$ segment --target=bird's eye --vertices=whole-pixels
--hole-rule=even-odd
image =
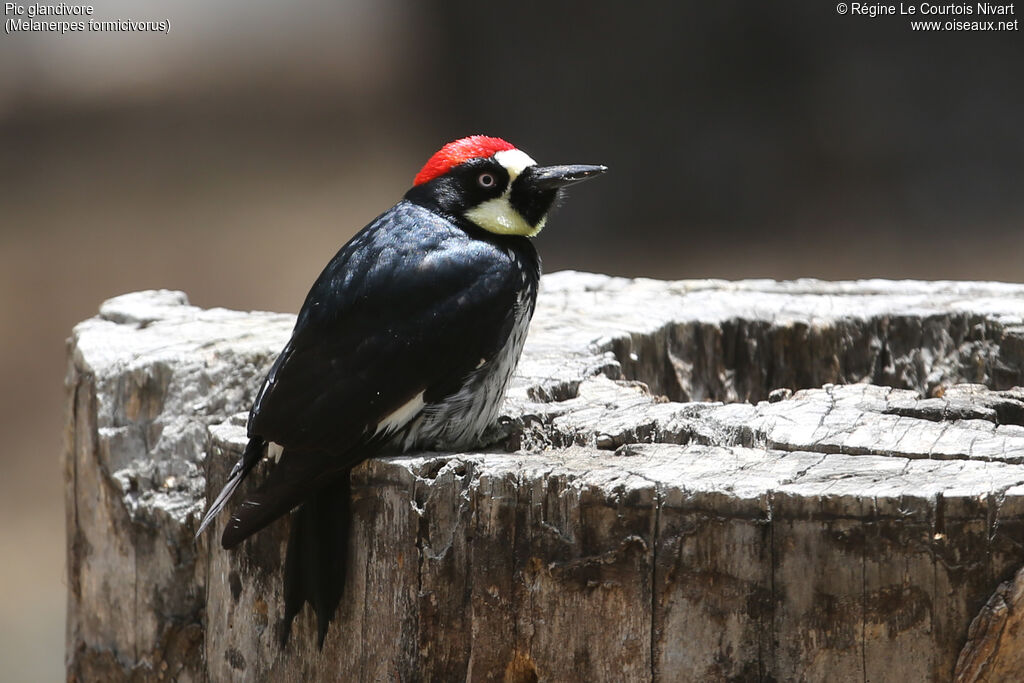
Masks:
[[[494,186],[496,181],[494,176],[490,173],[481,173],[478,178],[478,184],[483,188],[490,188]]]

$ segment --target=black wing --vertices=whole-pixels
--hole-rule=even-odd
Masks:
[[[456,380],[453,391],[482,358],[491,359],[505,344],[512,328],[521,275],[507,251],[486,241],[471,239],[445,219],[404,201],[360,233],[336,255],[312,288],[299,315],[293,335],[268,376],[250,414],[249,434],[299,450],[324,450],[339,454],[361,441],[382,420],[420,393],[436,394]]]
[[[285,454],[262,491],[243,503],[228,525],[221,543],[229,548],[268,524],[345,470],[372,454],[378,424],[423,391],[428,402],[455,392],[481,359],[491,360],[505,344],[513,326],[523,267],[502,246],[471,238],[447,220],[404,201],[362,231],[340,250],[315,283],[301,309],[292,337],[268,374],[249,417],[250,461],[236,466],[237,475],[218,498],[221,505],[253,466],[265,440],[284,446]],[[212,506],[207,518],[217,513]]]

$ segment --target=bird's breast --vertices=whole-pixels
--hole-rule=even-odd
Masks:
[[[423,449],[448,450],[462,450],[479,445],[482,434],[499,416],[506,391],[517,366],[524,346],[535,305],[536,283],[528,278],[517,297],[512,328],[506,342],[491,359],[481,358],[456,392],[435,403],[426,406],[418,419],[411,424],[402,441],[403,450]]]

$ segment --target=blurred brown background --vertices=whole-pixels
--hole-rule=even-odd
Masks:
[[[604,162],[613,170],[596,185],[579,190],[538,241],[548,271],[569,268],[661,277],[891,277],[1023,280],[1024,214],[1024,40],[1021,33],[914,33],[900,17],[838,16],[831,2],[630,4],[595,0],[584,5],[368,0],[227,3],[95,1],[95,18],[170,19],[171,34],[0,35],[0,372],[5,380],[0,417],[5,452],[0,484],[0,679],[51,680],[62,678],[64,597],[62,489],[58,456],[62,437],[64,341],[74,323],[93,314],[102,300],[127,291],[158,287],[182,289],[199,305],[295,311],[315,275],[344,240],[401,196],[428,155],[448,140],[478,131],[506,137],[542,162]]]

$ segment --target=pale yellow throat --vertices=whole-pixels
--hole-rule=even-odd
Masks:
[[[510,205],[507,192],[500,197],[486,201],[466,212],[465,216],[471,221],[487,231],[498,234],[513,235],[533,236],[540,232],[547,220],[543,218],[535,225],[531,225]]]
[[[509,200],[512,184],[524,169],[536,163],[533,159],[520,150],[507,150],[494,154],[495,159],[505,167],[509,176],[509,185],[501,196],[486,201],[469,210],[465,214],[466,218],[485,230],[496,234],[511,235],[533,236],[540,232],[545,225],[546,217],[541,219],[536,225],[532,225],[522,217],[520,213],[513,208]]]

